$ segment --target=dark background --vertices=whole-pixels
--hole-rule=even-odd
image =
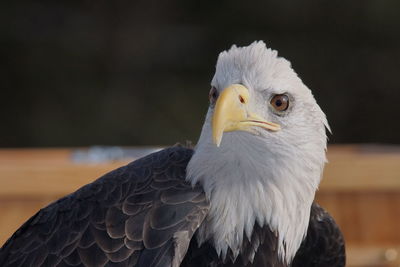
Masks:
[[[317,100],[328,117],[333,133],[330,137],[330,143],[400,143],[399,73],[400,69],[400,1],[353,0],[349,1],[316,0],[312,1],[193,1],[183,0],[161,1],[83,1],[60,0],[56,1],[1,1],[0,6],[0,84],[1,88],[0,115],[0,147],[40,147],[102,145],[167,145],[187,139],[197,141],[208,103],[208,90],[218,53],[234,44],[247,45],[255,40],[262,40],[292,62],[294,68],[308,87],[312,89]]]

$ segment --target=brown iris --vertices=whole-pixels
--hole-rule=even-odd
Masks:
[[[288,109],[289,105],[289,98],[287,95],[283,94],[277,94],[271,99],[270,103],[275,110],[279,112],[285,111]]]
[[[211,105],[214,105],[215,104],[219,94],[218,93],[217,89],[214,87],[213,86],[210,90],[209,95],[209,100]]]

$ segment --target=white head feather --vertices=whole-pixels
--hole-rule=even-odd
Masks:
[[[325,160],[326,138],[325,127],[329,128],[324,114],[317,104],[310,90],[304,85],[287,60],[277,56],[277,52],[268,48],[261,40],[246,47],[233,46],[230,50],[222,52],[219,56],[216,67],[216,72],[211,83],[219,92],[231,84],[241,84],[247,87],[251,96],[249,104],[250,109],[267,120],[280,124],[282,130],[275,132],[267,131],[263,129],[254,129],[257,134],[240,131],[224,133],[220,147],[213,144],[211,123],[213,108],[209,108],[197,147],[187,169],[187,180],[194,184],[200,182],[211,201],[211,208],[207,218],[200,228],[198,237],[200,242],[211,239],[217,251],[225,257],[229,247],[235,255],[239,254],[244,235],[250,237],[255,221],[262,225],[269,225],[272,231],[277,231],[279,238],[279,254],[285,262],[291,262],[306,234],[309,221],[310,208],[321,177]],[[284,114],[277,115],[269,104],[272,95],[287,93],[290,97],[290,109]]]

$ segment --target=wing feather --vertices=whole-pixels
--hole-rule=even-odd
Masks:
[[[193,187],[185,181],[186,167],[192,155],[192,150],[180,147],[172,147],[145,157],[109,173],[92,183],[42,209],[22,226],[3,246],[0,251],[0,266],[17,266],[21,265],[44,266],[106,266],[172,266],[180,263],[194,233],[203,220],[209,208],[209,204],[201,187]]]

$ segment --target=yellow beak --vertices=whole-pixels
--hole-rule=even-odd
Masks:
[[[237,131],[247,131],[252,132],[252,127],[255,126],[274,131],[280,130],[280,125],[266,121],[256,114],[253,114],[248,111],[249,93],[248,89],[242,85],[238,84],[233,84],[224,89],[218,98],[214,110],[214,114],[212,120],[213,142],[218,146],[220,145],[222,138],[224,132]]]

